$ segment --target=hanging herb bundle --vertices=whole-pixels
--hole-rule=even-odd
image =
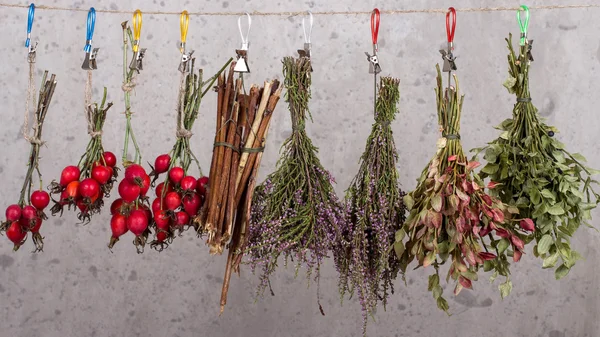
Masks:
[[[378,96],[375,105],[375,122],[370,135],[367,140],[365,150],[361,157],[359,170],[346,194],[346,199],[349,209],[349,225],[342,228],[343,239],[339,239],[334,251],[335,262],[340,273],[340,289],[342,297],[347,293],[357,292],[362,307],[365,333],[368,316],[374,315],[378,304],[381,300],[385,308],[389,296],[393,291],[393,283],[399,271],[398,260],[391,250],[394,240],[394,235],[405,218],[405,207],[402,201],[404,193],[400,188],[398,172],[396,168],[398,157],[391,126],[398,111],[397,106],[400,97],[399,88],[399,80],[391,77],[381,77]]]
[[[191,130],[198,116],[203,97],[212,87],[217,78],[233,60],[231,59],[224,65],[218,73],[204,82],[202,68],[194,75],[195,57],[187,61],[190,62],[189,71],[184,69],[181,73],[177,107],[177,122],[176,141],[170,153],[157,156],[151,175],[156,181],[161,173],[167,173],[167,177],[155,188],[156,198],[152,203],[153,219],[153,226],[157,237],[150,245],[160,251],[165,248],[171,243],[177,232],[181,233],[184,229],[194,224],[193,219],[197,214],[204,202],[208,177],[204,177],[199,163],[190,146]],[[196,163],[199,173],[199,179],[190,174],[192,161]]]
[[[401,268],[404,273],[409,265],[415,259],[418,266],[427,267],[433,265],[435,273],[429,277],[428,290],[432,292],[439,308],[447,312],[449,308],[440,284],[439,267],[449,261],[450,264],[446,279],[457,281],[453,294],[457,295],[463,288],[472,289],[472,282],[478,280],[480,269],[493,272],[492,281],[499,275],[506,277],[506,281],[499,286],[502,297],[508,296],[513,286],[509,278],[510,255],[514,262],[518,262],[523,254],[525,234],[519,231],[519,226],[515,223],[522,221],[529,223],[530,219],[513,218],[512,214],[519,213],[514,207],[507,207],[499,200],[486,194],[482,181],[473,170],[481,164],[475,161],[468,161],[464,155],[460,139],[460,119],[464,96],[459,96],[459,88],[457,76],[453,75],[455,86],[443,89],[440,68],[437,64],[437,84],[436,93],[439,125],[443,136],[438,141],[436,154],[423,171],[415,190],[405,196],[404,201],[411,212],[402,229],[397,232],[394,248],[401,261]],[[403,243],[405,236],[408,240]]]
[[[531,60],[531,42],[522,43],[518,56],[512,47],[512,33],[507,40],[508,52],[509,77],[503,86],[516,95],[517,101],[514,106],[512,118],[504,121],[497,129],[502,131],[499,137],[483,148],[473,150],[479,153],[484,151],[484,158],[487,162],[482,171],[482,177],[489,177],[494,188],[493,193],[506,203],[517,208],[521,217],[534,219],[523,224],[523,228],[534,232],[533,237],[536,241],[533,254],[543,259],[543,268],[554,268],[561,261],[555,272],[556,280],[564,277],[581,256],[571,248],[570,240],[582,223],[590,227],[591,210],[597,206],[599,196],[592,188],[592,184],[598,184],[590,176],[598,171],[585,167],[585,158],[577,153],[571,154],[554,136],[558,131],[555,127],[546,125],[531,100],[529,85],[529,71]]]
[[[142,69],[141,62],[145,50],[139,48],[139,39],[141,28],[141,14],[137,10],[134,16],[135,39],[127,22],[122,22],[123,36],[123,75],[124,79],[122,87],[124,94],[126,126],[122,160],[125,171],[123,178],[119,183],[118,190],[120,198],[115,200],[111,206],[111,225],[112,235],[108,247],[112,248],[122,235],[130,231],[135,235],[134,243],[138,253],[142,253],[150,233],[149,222],[152,218],[152,213],[148,205],[148,199],[146,195],[151,185],[151,180],[149,176],[141,165],[142,156],[134,134],[131,122],[132,115],[130,95],[135,86],[134,77]],[[129,141],[134,145],[134,153],[133,160],[128,159]],[[132,64],[128,68],[128,48],[130,44],[133,51]]]
[[[265,182],[258,188],[253,203],[257,204],[250,222],[248,248],[249,262],[253,271],[261,273],[258,293],[262,294],[267,287],[269,278],[275,272],[280,255],[285,257],[286,263],[290,259],[295,260],[297,271],[304,265],[307,269],[307,277],[319,281],[321,264],[332,244],[338,228],[344,225],[345,215],[342,203],[338,200],[333,187],[334,180],[330,173],[324,169],[317,155],[318,151],[305,131],[306,119],[312,118],[308,105],[311,94],[311,60],[307,57],[286,57],[283,61],[284,84],[287,88],[286,100],[288,104],[292,121],[292,134],[283,144],[281,150],[282,155],[278,162],[276,170],[267,177]],[[317,284],[317,298],[320,291]]]
[[[103,205],[103,197],[109,197],[114,182],[118,175],[118,168],[116,168],[116,156],[111,152],[105,152],[102,143],[102,131],[108,111],[113,103],[106,103],[107,92],[105,87],[101,105],[96,103],[87,105],[85,109],[88,133],[91,138],[84,153],[76,166],[72,165],[66,167],[62,170],[59,182],[53,181],[50,186],[51,193],[57,196],[59,200],[53,200],[54,204],[51,210],[53,215],[58,214],[62,215],[64,208],[79,210],[78,219],[85,223],[89,223],[93,214],[99,213]]]
[[[42,129],[56,85],[55,75],[53,74],[47,79],[48,71],[44,71],[36,109],[33,115],[33,134],[30,134],[29,123],[29,94],[25,116],[25,120],[23,128],[23,136],[31,145],[31,150],[28,159],[28,166],[18,203],[8,206],[5,212],[6,219],[0,226],[0,232],[5,232],[6,236],[14,245],[14,251],[18,250],[24,243],[30,231],[36,252],[43,250],[43,238],[39,232],[43,220],[48,219],[43,210],[49,205],[50,199],[49,194],[43,190],[42,176],[39,167],[39,160],[40,148],[44,143],[42,139]],[[39,183],[39,189],[32,192],[34,170],[37,174]],[[30,80],[33,81],[33,62],[30,62]],[[29,88],[30,93],[34,100],[35,106],[35,96],[34,89]]]

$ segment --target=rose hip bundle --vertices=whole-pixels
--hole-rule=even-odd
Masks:
[[[563,261],[555,271],[555,278],[559,279],[567,275],[570,269],[581,256],[571,248],[570,240],[582,223],[590,227],[591,211],[599,202],[599,195],[592,189],[592,185],[599,182],[591,179],[591,175],[599,172],[584,165],[586,159],[578,153],[570,153],[561,142],[553,136],[559,131],[554,127],[545,124],[532,102],[529,89],[529,69],[531,61],[531,43],[524,38],[517,56],[512,45],[512,34],[507,40],[508,48],[509,79],[504,84],[510,92],[515,94],[517,101],[514,106],[512,118],[506,120],[497,128],[503,132],[498,138],[475,152],[484,152],[484,158],[488,163],[482,168],[482,177],[489,177],[493,184],[497,184],[494,194],[504,202],[518,209],[521,216],[532,218],[533,222],[528,224],[534,232],[533,238],[537,243],[533,250],[535,256],[543,259],[543,268],[554,268],[559,260]]]
[[[360,160],[359,170],[346,193],[346,201],[348,205],[349,226],[345,228],[334,252],[335,263],[340,275],[339,283],[341,295],[357,293],[363,313],[363,331],[365,335],[368,316],[374,315],[378,304],[381,300],[385,308],[389,296],[393,291],[393,283],[399,271],[398,259],[391,249],[394,242],[394,234],[400,227],[405,218],[405,207],[402,201],[404,193],[400,188],[398,172],[396,166],[398,159],[391,124],[398,112],[397,105],[400,97],[399,88],[399,80],[391,77],[381,77],[375,104],[375,121]]]
[[[28,104],[25,114],[25,121],[23,131],[23,136],[31,145],[31,150],[28,159],[28,167],[18,203],[13,205],[8,206],[5,212],[6,219],[0,226],[0,232],[4,231],[7,237],[14,245],[14,251],[18,250],[25,242],[28,234],[30,232],[34,243],[36,252],[43,250],[43,238],[39,232],[43,220],[48,219],[43,210],[49,205],[50,199],[49,194],[43,190],[42,177],[39,167],[39,159],[40,147],[45,143],[41,140],[42,134],[42,128],[57,83],[53,73],[48,81],[47,79],[48,71],[45,71],[43,77],[37,105],[33,115],[33,133],[31,136],[28,123],[29,113]],[[39,189],[32,192],[34,171],[38,173]],[[33,69],[32,63],[30,63],[30,70]],[[32,79],[34,75],[30,72]]]
[[[308,106],[311,94],[311,60],[307,57],[286,57],[283,61],[284,84],[287,89],[286,99],[288,103],[292,121],[292,133],[283,144],[281,150],[282,155],[278,162],[276,170],[267,177],[265,183],[257,187],[258,191],[253,200],[254,205],[249,230],[249,244],[246,251],[253,272],[261,272],[258,293],[262,294],[269,283],[269,278],[275,271],[280,255],[287,260],[294,260],[297,268],[306,267],[308,279],[313,277],[317,283],[317,298],[319,302],[319,284],[321,264],[332,246],[340,227],[344,226],[345,216],[344,207],[335,194],[333,186],[334,180],[328,171],[324,169],[317,155],[318,151],[305,131],[306,118],[312,118]]]
[[[181,233],[186,227],[196,224],[193,220],[197,215],[206,197],[206,191],[209,178],[202,176],[202,171],[198,162],[190,147],[191,130],[195,121],[198,117],[200,105],[203,97],[210,89],[218,77],[230,63],[232,58],[223,66],[219,72],[207,81],[203,82],[203,71],[199,69],[198,74],[194,74],[194,67],[195,59],[191,58],[189,74],[185,67],[181,73],[180,88],[177,107],[177,123],[176,142],[169,154],[162,154],[155,159],[153,170],[150,175],[155,183],[161,173],[167,173],[165,179],[156,186],[156,199],[152,202],[153,224],[155,228],[156,238],[150,245],[160,251],[168,246],[172,241],[177,231]],[[201,178],[195,178],[189,173],[192,162],[196,162]]]
[[[449,268],[447,278],[458,282],[453,292],[456,296],[463,288],[472,289],[472,282],[478,280],[480,270],[494,271],[493,280],[499,275],[506,277],[506,282],[500,285],[502,298],[507,296],[513,286],[509,279],[510,255],[514,262],[518,262],[523,254],[526,231],[518,227],[518,222],[530,223],[530,219],[512,218],[519,211],[513,207],[508,207],[499,200],[486,194],[482,181],[473,170],[481,164],[466,160],[460,140],[460,119],[464,96],[459,96],[458,78],[453,74],[455,85],[443,90],[440,68],[438,64],[437,69],[437,86],[436,91],[439,125],[443,136],[438,141],[436,154],[424,170],[415,189],[403,199],[411,212],[402,229],[396,233],[395,253],[401,258],[401,268],[404,273],[409,265],[414,259],[422,267],[434,266],[435,273],[429,277],[428,290],[432,292],[439,308],[447,312],[448,304],[442,295],[439,272],[439,267],[449,261]]]
[[[120,198],[115,200],[111,206],[111,225],[112,235],[108,247],[112,248],[122,235],[130,231],[135,235],[134,244],[139,254],[143,251],[150,231],[148,227],[152,216],[148,202],[147,192],[150,188],[151,180],[149,176],[141,165],[141,153],[136,140],[131,123],[132,113],[131,109],[130,94],[135,85],[133,81],[135,74],[141,70],[140,64],[128,66],[128,59],[127,55],[128,45],[131,44],[134,54],[134,62],[138,51],[139,40],[134,40],[132,32],[126,22],[122,22],[124,62],[123,67],[124,81],[122,88],[124,95],[126,124],[122,163],[125,170],[124,175],[118,186],[118,190]],[[128,160],[128,149],[130,140],[134,146],[134,160]],[[139,26],[136,26],[136,34],[139,39]],[[136,17],[134,13],[134,22]]]
[[[86,224],[90,221],[93,214],[99,213],[103,205],[103,197],[109,197],[114,183],[118,175],[118,168],[116,168],[116,156],[111,152],[105,152],[102,142],[102,131],[108,111],[113,103],[106,104],[106,88],[105,88],[102,102],[99,106],[95,103],[86,107],[86,117],[88,125],[88,133],[91,138],[82,157],[77,165],[66,166],[62,171],[59,182],[53,181],[50,186],[51,194],[56,195],[59,200],[53,200],[54,204],[51,210],[53,215],[58,213],[62,214],[65,207],[69,209],[79,209],[78,219]]]

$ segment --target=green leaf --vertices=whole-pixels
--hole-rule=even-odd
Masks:
[[[514,206],[509,206],[507,209],[510,214],[519,214],[520,212],[518,208]]]
[[[511,293],[512,289],[512,282],[509,280],[506,281],[506,282],[499,285],[498,287],[500,291],[502,300],[503,299],[506,298]]]
[[[478,280],[478,276],[475,272],[468,270],[466,271],[461,273],[462,276],[472,281],[476,281]]]
[[[407,210],[411,210],[413,208],[414,204],[414,199],[408,194],[406,194],[403,199],[404,203],[405,207],[406,205]]]
[[[437,307],[442,310],[446,312],[448,312],[449,307],[447,302],[443,297],[439,297],[437,300]]]
[[[434,287],[432,291],[433,295],[433,298],[437,300],[438,299],[442,296],[443,290],[441,286],[439,285],[438,285]]]
[[[439,275],[437,274],[433,274],[429,276],[428,281],[428,291],[432,291],[433,290],[435,286],[439,285]]]
[[[396,241],[393,246],[397,257],[400,259],[402,256],[405,250],[405,248],[404,244],[400,241]]]
[[[574,153],[570,155],[572,156],[570,157],[574,157],[573,158],[581,163],[583,163],[587,162],[586,158],[582,155],[579,153]]]
[[[481,171],[486,174],[491,175],[497,172],[499,168],[500,167],[496,164],[492,164],[488,163],[489,164],[485,165]]]
[[[543,189],[541,192],[541,194],[544,198],[548,199],[552,199],[550,200],[554,201],[556,200],[554,193],[547,189]]]
[[[542,266],[544,269],[549,268],[553,268],[556,264],[558,260],[559,256],[558,252],[555,253],[549,256],[543,260],[543,266]]]
[[[554,204],[556,205],[552,205],[548,210],[548,213],[552,215],[563,215],[565,212],[563,208],[562,208],[560,204]]]
[[[503,86],[510,92],[508,93],[515,93],[515,89],[514,89],[516,82],[517,84],[517,79],[511,76],[510,76],[503,82]]]
[[[430,201],[431,206],[436,212],[440,212],[442,207],[442,199],[440,195],[436,193],[435,197],[434,195]]]
[[[508,240],[506,239],[501,239],[497,244],[497,249],[499,254],[505,253],[503,252],[508,248],[510,244]]]
[[[554,158],[555,158],[557,162],[562,164],[563,162],[564,164],[565,160],[563,153],[560,151],[553,151],[552,154]]]
[[[494,266],[493,265],[491,261],[487,260],[488,261],[484,261],[484,265],[483,266],[484,272],[488,272],[493,269]]]
[[[557,268],[555,272],[555,276],[556,280],[559,280],[564,277],[569,273],[570,269],[568,268],[563,264]]]
[[[399,229],[399,230],[395,232],[395,241],[397,242],[401,242],[404,238],[406,234],[407,233],[403,230],[405,229]]]
[[[537,245],[537,253],[541,255],[547,253],[550,249],[553,243],[553,239],[552,239],[551,235],[547,234],[541,238]]]
[[[509,131],[506,131],[502,132],[499,136],[499,138],[506,140],[510,139],[509,138]]]

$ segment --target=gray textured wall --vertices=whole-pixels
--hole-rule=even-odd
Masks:
[[[293,280],[293,271],[281,269],[273,281],[276,296],[253,303],[256,278],[245,268],[240,279],[234,276],[226,312],[218,318],[218,306],[225,258],[209,256],[205,244],[190,233],[160,254],[150,250],[139,256],[127,240],[119,243],[112,254],[106,247],[109,236],[109,218],[106,211],[87,226],[78,225],[74,213],[47,222],[42,229],[46,239],[45,253],[29,254],[30,245],[14,254],[6,237],[0,241],[0,336],[9,336],[359,336],[361,332],[360,306],[350,300],[339,306],[334,268],[328,260],[321,285],[327,317],[319,316],[314,288],[307,289],[304,279]],[[369,322],[369,336],[534,336],[551,337],[600,336],[598,277],[598,233],[583,228],[572,243],[585,257],[564,281],[556,282],[552,271],[543,271],[529,253],[513,270],[514,293],[502,302],[496,288],[483,280],[451,300],[452,318],[439,311],[426,288],[426,272],[410,272],[408,288],[398,282],[397,291],[387,311],[380,310],[377,323]],[[592,9],[532,10],[530,37],[534,39],[535,62],[532,71],[532,97],[544,116],[562,131],[558,136],[572,150],[583,152],[592,166],[600,167],[596,136],[599,126],[600,86],[596,74],[600,66],[599,9]],[[315,16],[313,99],[311,107],[316,122],[307,128],[321,150],[323,163],[337,178],[337,190],[341,196],[355,172],[372,120],[372,86],[364,51],[371,51],[369,15],[349,16]],[[441,60],[437,50],[445,39],[443,14],[382,15],[380,34],[380,58],[384,74],[401,78],[401,110],[393,127],[400,154],[399,168],[404,189],[414,188],[416,178],[433,153],[438,136],[434,103],[434,64]],[[47,119],[41,165],[47,183],[67,164],[76,163],[88,140],[82,110],[85,73],[80,69],[83,52],[86,13],[37,10],[33,38],[39,40],[38,75],[46,68],[58,75],[58,87]],[[514,98],[501,86],[506,74],[504,37],[519,30],[512,12],[459,13],[456,37],[460,80],[466,96],[462,124],[463,143],[467,150],[498,136],[492,127],[510,115]],[[133,100],[134,124],[146,160],[168,150],[174,139],[174,110],[177,86],[179,16],[144,15],[142,46],[149,49]],[[28,145],[20,136],[27,78],[25,39],[26,9],[0,8],[2,55],[0,90],[3,104],[0,131],[1,207],[16,202],[24,174]],[[251,11],[318,11],[371,10],[378,3],[371,1],[246,1],[237,3],[233,1],[134,1],[126,2],[57,0],[37,3],[86,8],[130,10]],[[94,45],[101,48],[95,78],[95,100],[105,84],[114,103],[105,128],[105,147],[119,153],[124,125],[121,83],[121,23],[131,15],[98,13]],[[280,76],[282,57],[292,54],[303,44],[300,17],[253,17],[250,55],[252,74],[248,77],[253,83]],[[213,73],[239,46],[236,17],[192,17],[187,41],[207,73]],[[208,170],[214,126],[215,104],[213,95],[204,102],[192,142],[204,168]],[[276,111],[261,174],[273,169],[280,144],[290,132],[291,124],[283,100]],[[388,1],[381,9],[444,8],[452,3],[437,1]],[[516,1],[455,1],[456,7],[516,6]],[[565,0],[553,0],[551,4],[575,4]],[[528,5],[550,4],[539,0]],[[578,0],[590,4],[595,0]]]

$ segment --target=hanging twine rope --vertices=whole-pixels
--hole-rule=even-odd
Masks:
[[[36,107],[36,92],[34,82],[35,62],[29,62],[29,74],[27,94],[26,100],[26,104],[24,116],[24,123],[22,131],[22,134],[25,140],[32,144],[43,145],[44,142],[39,139],[38,134],[38,123],[37,116],[34,112],[33,119],[33,135],[29,135],[29,122],[30,106],[30,102],[33,102],[33,106]]]
[[[177,113],[177,125],[176,138],[185,138],[189,139],[194,134],[185,128],[185,115],[184,111],[185,105],[185,85],[186,73],[182,72],[180,76],[179,90],[178,94]]]
[[[600,8],[600,4],[574,4],[572,5],[551,5],[529,6],[530,9],[544,10]],[[428,9],[410,9],[388,10],[381,10],[380,14],[403,14],[426,13],[445,13],[449,10],[446,8],[432,8]],[[518,10],[520,7],[472,7],[470,8],[455,8],[460,12],[490,12],[513,11]],[[253,16],[281,16],[286,17],[306,15],[306,11],[296,11],[266,12],[254,11],[248,13]],[[371,10],[366,11],[315,11],[311,13],[314,15],[326,15],[330,16],[337,15],[362,15],[371,14]],[[245,15],[247,12],[187,12],[192,16],[238,16]],[[88,12],[87,8],[72,8],[56,6],[38,5],[35,10],[71,11],[76,12]],[[153,11],[145,10],[143,14],[156,15],[181,15],[181,11]],[[96,9],[96,12],[102,13],[125,14],[130,14],[134,10],[120,10]],[[6,4],[0,3],[0,7],[17,8],[28,8],[28,5],[14,4]]]
[[[84,101],[85,108],[87,111],[87,109],[91,103],[92,97],[92,71],[88,69],[87,73],[87,77],[85,86]]]
[[[101,137],[102,135],[102,130],[101,130],[96,131],[93,118],[94,114],[94,108],[91,104],[87,106],[86,116],[86,120],[88,125],[88,134],[93,138]]]

